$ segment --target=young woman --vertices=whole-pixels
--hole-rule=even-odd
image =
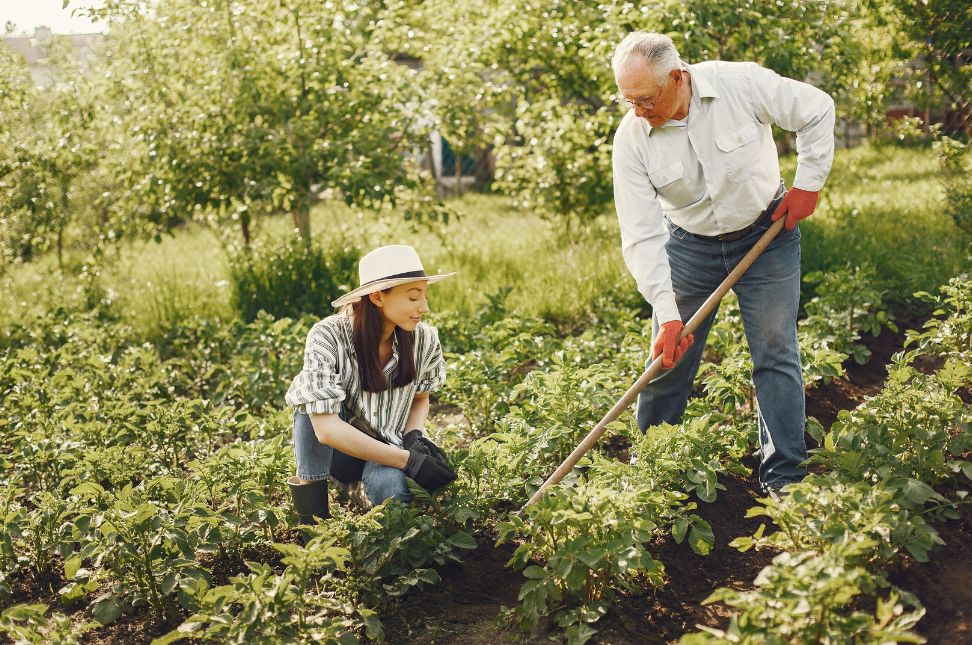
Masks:
[[[288,480],[297,513],[305,520],[329,517],[327,489],[328,477],[361,505],[377,504],[389,498],[410,501],[406,476],[428,490],[439,489],[457,478],[443,453],[422,431],[429,409],[429,394],[442,386],[447,372],[436,330],[420,320],[428,311],[427,286],[455,274],[427,276],[415,249],[406,245],[380,247],[364,256],[359,263],[360,286],[331,303],[342,311],[317,323],[308,334],[303,369],[294,379],[285,398],[295,408],[293,430],[297,475]]]

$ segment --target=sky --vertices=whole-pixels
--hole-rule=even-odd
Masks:
[[[70,0],[67,8],[63,8],[64,0],[0,0],[0,34],[6,33],[4,27],[8,21],[15,24],[14,35],[32,35],[36,26],[47,26],[56,34],[101,32],[106,30],[107,22],[94,23],[84,18],[72,17],[72,10],[103,4],[98,0]]]

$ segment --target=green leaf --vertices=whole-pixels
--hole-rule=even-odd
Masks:
[[[741,552],[746,552],[754,546],[756,542],[751,536],[741,536],[730,541],[729,546],[735,548]]]
[[[928,550],[925,546],[915,543],[910,543],[905,546],[906,548],[911,555],[919,562],[924,563],[929,561]]]
[[[174,571],[170,571],[161,581],[159,589],[165,595],[171,594],[175,588],[179,578],[178,572]]]
[[[65,578],[68,580],[73,580],[82,563],[82,558],[78,555],[71,555],[64,563],[64,568]]]
[[[593,548],[584,550],[577,555],[577,559],[589,568],[593,569],[597,567],[601,561],[607,554],[607,550],[602,547],[595,547]]]
[[[100,624],[105,625],[111,624],[122,614],[123,607],[114,596],[110,596],[95,603],[92,608],[92,613],[94,617]]]
[[[565,579],[565,582],[567,586],[572,592],[577,593],[581,591],[587,578],[587,568],[579,566],[573,566]]]
[[[83,597],[86,593],[85,586],[76,582],[70,582],[58,590],[59,597],[63,603],[69,603]]]
[[[532,565],[525,568],[523,574],[526,578],[533,579],[537,579],[541,578],[545,576],[545,570],[537,565]]]
[[[672,526],[672,534],[677,544],[681,544],[684,540],[689,528],[690,522],[688,518],[680,515]]]
[[[478,544],[473,536],[469,533],[461,531],[452,536],[449,540],[452,545],[458,548],[467,549],[477,549]]]
[[[907,479],[902,491],[908,500],[917,505],[923,505],[937,493],[927,484],[915,479]]]
[[[709,523],[699,517],[692,527],[689,536],[689,544],[693,551],[700,555],[706,555],[710,553],[714,543],[714,535]]]
[[[383,626],[376,612],[370,609],[364,608],[358,612],[361,617],[365,627],[365,633],[368,639],[380,642],[383,638]]]
[[[156,638],[151,641],[150,645],[166,645],[191,637],[186,633],[182,633],[179,628],[175,629],[162,636]]]
[[[583,645],[598,631],[589,625],[581,623],[568,627],[565,633],[569,645]]]
[[[46,612],[48,608],[47,604],[38,603],[36,604],[23,604],[15,605],[3,611],[3,616],[15,621],[19,621],[41,618]]]
[[[85,482],[71,489],[70,494],[72,495],[85,496],[96,496],[105,493],[104,488],[98,484],[93,482]]]

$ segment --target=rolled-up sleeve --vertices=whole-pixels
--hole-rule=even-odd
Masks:
[[[304,356],[303,369],[293,380],[285,398],[287,404],[306,414],[339,414],[346,396],[339,370],[338,346],[332,334],[323,325],[319,324],[313,327],[308,335]]]
[[[793,186],[808,191],[820,191],[829,175],[833,161],[835,144],[834,134],[835,118],[835,107],[833,99],[825,92],[806,83],[783,77],[772,71],[752,63],[748,66],[750,85],[750,94],[756,116],[762,123],[773,123],[789,131],[796,132],[797,166]]]
[[[428,337],[423,344],[422,360],[421,362],[422,368],[417,378],[416,393],[431,393],[440,389],[446,380],[447,369],[437,331],[433,326],[426,329]]]
[[[655,190],[643,166],[627,138],[626,128],[620,127],[615,137],[612,158],[615,204],[620,227],[623,258],[627,267],[634,278],[640,293],[652,305],[659,323],[680,319],[674,292],[672,287],[670,267],[665,246],[668,239],[668,232],[664,223],[664,214]]]

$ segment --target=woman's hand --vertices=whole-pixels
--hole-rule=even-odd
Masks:
[[[448,463],[432,455],[426,444],[418,441],[413,440],[408,451],[409,457],[404,469],[405,473],[426,490],[431,492],[439,489],[453,482],[458,477]]]
[[[418,429],[406,432],[403,438],[403,447],[408,450],[417,443],[425,445],[430,455],[440,460],[448,465],[449,461],[447,455],[434,443],[422,434]]]

